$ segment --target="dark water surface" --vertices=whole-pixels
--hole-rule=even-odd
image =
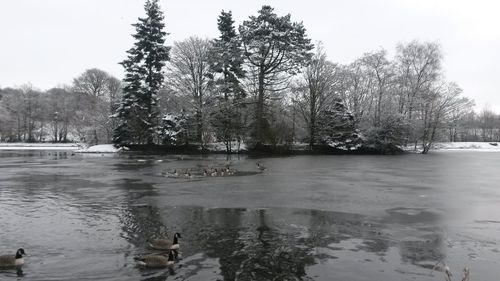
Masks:
[[[471,280],[499,280],[500,270],[500,153],[470,152],[445,152],[428,155],[380,156],[307,156],[258,159],[269,170],[258,174],[254,159],[232,157],[231,167],[237,169],[236,175],[225,177],[202,177],[202,169],[209,167],[221,168],[227,164],[223,157],[192,157],[121,155],[74,155],[64,152],[4,152],[0,154],[0,253],[9,253],[23,246],[28,255],[22,273],[12,269],[0,269],[0,280],[322,280],[444,280],[443,273],[432,269],[437,262],[442,261],[449,265],[457,281],[461,278],[461,271],[464,266],[470,267]],[[182,259],[173,272],[166,270],[145,270],[135,266],[133,256],[154,252],[147,248],[147,239],[171,236],[180,231]],[[165,172],[190,170],[195,174],[193,179],[165,177]]]

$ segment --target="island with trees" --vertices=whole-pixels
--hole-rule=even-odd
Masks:
[[[414,41],[398,44],[391,59],[383,48],[365,53],[349,64],[330,62],[320,41],[314,42],[307,34],[305,24],[287,15],[278,15],[271,6],[265,6],[237,26],[231,12],[223,10],[214,22],[220,32],[219,38],[207,39],[194,35],[167,47],[163,12],[157,0],[146,0],[145,15],[135,23],[134,43],[121,63],[126,75],[121,80],[100,69],[87,69],[74,79],[72,84],[41,91],[29,84],[14,88],[0,88],[0,142],[84,142],[92,145],[110,143],[123,147],[175,152],[192,149],[202,152],[224,151],[230,153],[253,151],[295,153],[397,153],[404,147],[412,147],[426,154],[436,141],[475,141],[494,142],[500,139],[500,116],[490,110],[474,111],[474,102],[462,94],[460,86],[444,77],[442,66],[443,51],[438,43]]]

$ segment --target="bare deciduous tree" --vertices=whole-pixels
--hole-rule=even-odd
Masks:
[[[365,53],[361,59],[360,59],[367,71],[367,75],[371,76],[368,80],[373,81],[370,91],[374,106],[373,115],[373,120],[372,124],[379,127],[381,119],[384,99],[385,99],[391,85],[394,74],[392,65],[391,64],[386,57],[387,53],[384,49],[379,50],[379,51],[371,53]]]
[[[180,42],[175,42],[171,52],[171,60],[168,66],[166,81],[167,86],[180,95],[184,96],[194,111],[195,118],[196,138],[199,143],[203,146],[203,134],[206,125],[204,121],[205,117],[205,110],[207,106],[211,102],[210,98],[211,76],[211,70],[209,62],[209,57],[211,44],[209,40],[194,36]]]
[[[326,55],[321,44],[318,44],[316,52],[307,68],[304,70],[303,77],[298,83],[294,90],[298,93],[298,95],[296,104],[308,128],[309,138],[309,145],[311,149],[315,143],[317,120],[320,114],[322,113],[326,106],[330,105],[336,96],[335,89],[339,81],[336,75],[336,65],[327,60]]]
[[[116,104],[119,98],[121,92],[119,80],[113,77],[103,70],[94,68],[87,70],[79,76],[73,80],[73,91],[79,96],[78,98],[81,108],[77,111],[87,128],[79,130],[84,138],[94,144],[97,144],[103,141],[109,143],[111,140],[114,127],[113,122],[109,117],[116,109]]]

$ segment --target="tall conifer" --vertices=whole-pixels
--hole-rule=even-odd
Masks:
[[[157,0],[147,0],[145,4],[146,18],[139,18],[139,23],[133,24],[137,32],[133,36],[136,40],[133,47],[127,51],[128,54],[127,59],[120,63],[125,69],[126,74],[124,79],[125,85],[121,102],[114,116],[120,119],[120,125],[115,129],[113,142],[118,145],[154,143],[158,128],[158,92],[162,85],[164,79],[163,70],[166,61],[169,60],[169,52],[170,48],[163,45],[167,34],[164,30],[164,25],[163,21],[164,17]]]

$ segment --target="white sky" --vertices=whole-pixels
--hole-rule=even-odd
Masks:
[[[397,43],[410,41],[416,39],[423,41],[437,41],[441,44],[444,55],[444,68],[447,80],[457,82],[464,90],[464,95],[474,99],[478,108],[488,107],[500,113],[500,92],[497,85],[500,73],[500,1],[492,0],[334,0],[271,0],[267,1],[255,0],[159,0],[166,17],[166,28],[169,33],[167,44],[195,35],[211,38],[218,36],[217,18],[221,10],[231,10],[237,25],[256,13],[264,3],[273,6],[278,15],[292,14],[292,21],[303,21],[308,35],[313,41],[322,40],[330,60],[341,63],[350,63],[364,53],[383,47],[392,55]],[[13,87],[28,83],[43,90],[63,84],[70,84],[73,78],[90,68],[97,67],[121,79],[123,75],[122,67],[117,64],[127,56],[125,52],[134,44],[131,35],[134,31],[131,25],[144,15],[143,0],[0,0],[0,87]]]

